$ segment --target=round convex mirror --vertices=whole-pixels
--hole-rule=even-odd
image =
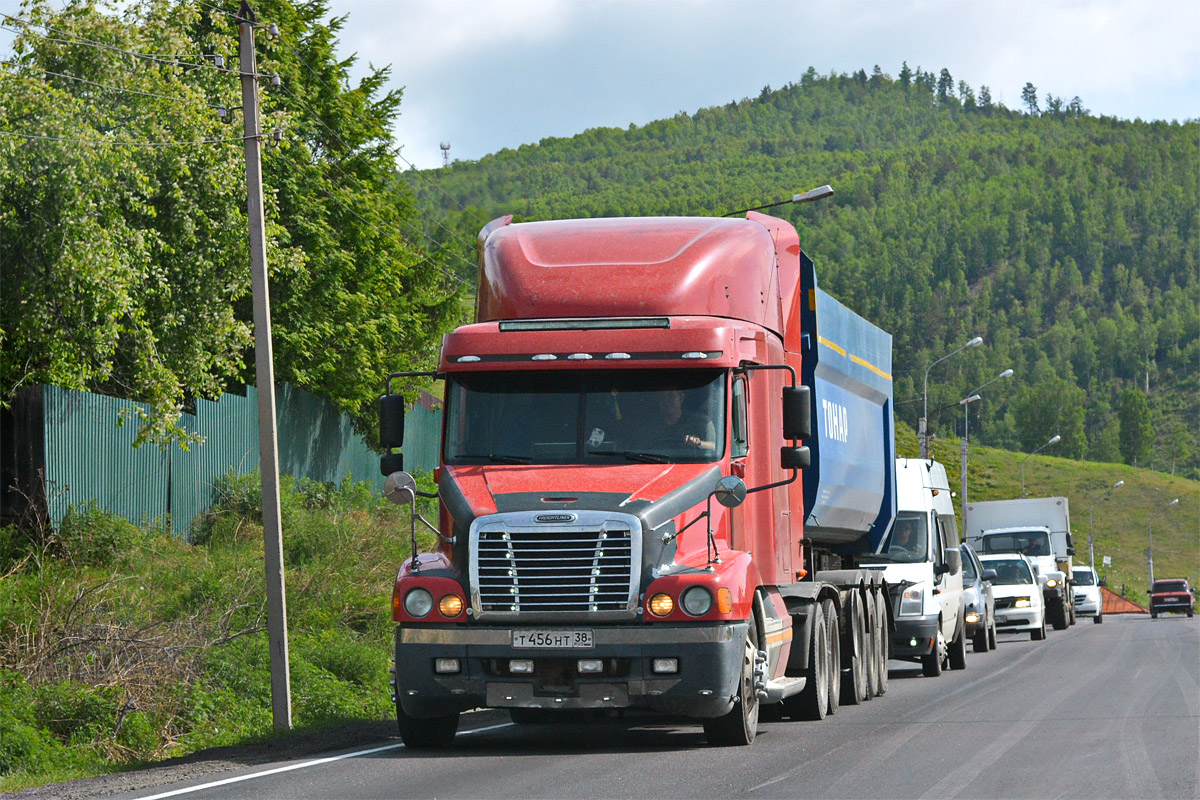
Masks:
[[[385,480],[384,493],[385,498],[397,505],[408,505],[414,501],[416,489],[416,481],[408,472],[398,471],[390,474]]]
[[[741,479],[735,476],[725,476],[718,480],[714,493],[717,500],[721,505],[732,508],[740,505],[745,499],[747,492],[747,487]]]

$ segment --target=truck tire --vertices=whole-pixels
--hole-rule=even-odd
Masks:
[[[751,612],[743,659],[742,674],[733,708],[723,716],[705,720],[703,726],[708,744],[716,746],[743,746],[752,743],[756,736],[760,703],[757,693],[755,670],[759,646],[757,631],[756,614]]]
[[[873,669],[874,679],[874,686],[869,686],[873,695],[880,696],[886,693],[888,688],[888,667],[890,640],[887,623],[887,609],[888,595],[881,589],[877,588],[873,594],[874,620],[872,631],[875,649],[875,657]]]
[[[985,626],[978,631],[972,639],[973,652],[978,653],[988,652],[989,648],[989,631],[985,621]]]
[[[858,705],[869,697],[868,690],[868,674],[872,667],[874,658],[873,641],[868,638],[862,595],[854,591],[849,604],[850,651],[849,665],[841,685],[841,703],[847,705]]]
[[[835,714],[839,706],[842,688],[841,671],[841,639],[840,628],[836,607],[832,600],[826,599],[822,603],[826,631],[829,641],[830,663],[828,674],[829,679],[828,698],[828,714]]]
[[[828,669],[830,660],[826,635],[823,608],[820,604],[814,604],[812,610],[813,618],[809,654],[809,666],[805,672],[806,682],[805,688],[799,693],[783,700],[784,708],[790,717],[798,719],[819,720],[825,718],[828,708]]]
[[[966,668],[967,656],[966,643],[965,624],[960,624],[958,632],[954,640],[950,645],[948,649],[948,663],[951,670],[962,670]]]
[[[1069,625],[1072,626],[1076,625],[1077,621],[1077,613],[1073,602],[1069,598],[1064,601],[1068,607],[1069,613]]]
[[[1046,621],[1044,615],[1040,627],[1031,632],[1031,640],[1036,641],[1041,641],[1046,639],[1047,632],[1046,631]]]
[[[459,721],[459,713],[433,718],[415,718],[408,715],[397,700],[396,706],[399,734],[406,747],[413,749],[438,749],[448,747],[455,737]]]
[[[930,653],[921,657],[922,671],[924,676],[929,677],[937,677],[941,675],[943,670],[944,648],[944,638],[939,627]]]
[[[1046,607],[1046,611],[1044,616],[1049,618],[1049,621],[1055,630],[1064,630],[1069,627],[1069,622],[1067,614],[1065,601],[1060,599],[1052,603],[1048,603]]]

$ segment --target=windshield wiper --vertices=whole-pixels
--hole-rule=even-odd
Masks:
[[[619,456],[631,461],[642,463],[669,463],[669,458],[660,454],[639,451],[621,450],[588,450],[589,455]]]
[[[531,461],[531,456],[496,454],[455,454],[453,458],[466,459],[487,459],[493,463],[514,464],[523,464]]]

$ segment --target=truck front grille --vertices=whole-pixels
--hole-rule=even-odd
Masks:
[[[575,613],[585,615],[632,611],[636,605],[641,556],[640,525],[633,515],[607,515],[600,512],[575,512],[570,524],[538,524],[533,514],[500,514],[483,518],[471,526],[471,574],[475,612],[481,617],[544,614],[560,615]]]

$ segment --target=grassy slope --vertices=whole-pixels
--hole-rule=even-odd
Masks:
[[[1126,484],[1094,504],[1093,518],[1096,561],[1100,564],[1104,555],[1112,557],[1112,568],[1099,568],[1112,590],[1120,594],[1123,584],[1129,597],[1143,606],[1148,586],[1146,551],[1150,519],[1176,497],[1180,504],[1154,519],[1153,528],[1156,578],[1186,577],[1195,585],[1200,576],[1200,482],[1124,465],[1071,460],[1040,454],[1030,457],[1025,465],[1025,488],[1030,496],[1064,496],[1069,499],[1077,562],[1087,562],[1088,512],[1093,500],[1119,480]],[[1020,464],[1025,455],[1004,450],[971,445],[968,468],[968,496],[971,501],[1010,499],[1021,494]],[[958,492],[961,448],[959,440],[934,441],[934,457],[946,466],[952,487]],[[897,432],[897,449],[900,456],[915,457],[919,453],[916,435],[906,428]],[[956,509],[962,509],[956,497]]]

